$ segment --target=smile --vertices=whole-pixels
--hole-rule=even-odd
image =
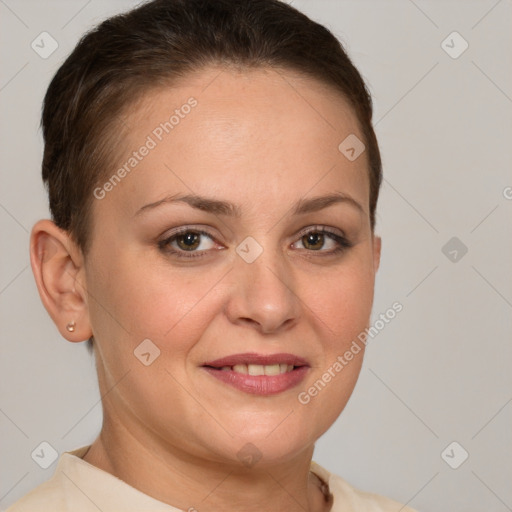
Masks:
[[[310,367],[306,360],[291,354],[262,355],[251,353],[247,354],[239,354],[212,361],[205,363],[202,367],[207,373],[222,383],[246,393],[266,396],[281,393],[298,385],[305,377]]]
[[[266,375],[269,376],[277,375],[289,372],[294,369],[294,365],[280,364],[268,365],[246,364],[239,364],[232,366],[223,366],[220,371],[233,371],[238,373],[251,375],[254,376]]]

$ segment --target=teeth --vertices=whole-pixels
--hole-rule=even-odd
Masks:
[[[238,373],[244,374],[248,374],[252,376],[259,376],[263,375],[272,376],[290,372],[293,370],[294,366],[285,364],[262,365],[252,364],[247,365],[245,364],[237,364],[232,367],[226,366],[221,368],[222,371],[227,371],[232,370]]]
[[[238,373],[246,374],[248,373],[248,369],[247,365],[243,364],[238,364],[234,366],[233,367],[233,371],[237,372]]]
[[[248,364],[250,365],[247,365],[248,370],[248,374],[254,376],[264,375],[265,373],[265,367],[262,365]]]
[[[276,375],[280,374],[280,365],[278,364],[274,364],[276,365],[268,365],[263,367],[265,375]]]

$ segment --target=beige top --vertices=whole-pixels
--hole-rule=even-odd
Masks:
[[[10,507],[6,512],[153,512],[183,512],[178,509],[155,499],[134,488],[111,474],[92,465],[82,459],[90,446],[86,446],[76,450],[63,453],[60,458],[54,474],[52,478],[34,489]],[[330,473],[319,465],[312,461],[310,470],[327,485],[333,499],[331,512],[414,512],[409,506],[401,508],[401,504],[385,497],[360,491],[338,476]],[[195,508],[190,507],[189,512],[194,512]]]

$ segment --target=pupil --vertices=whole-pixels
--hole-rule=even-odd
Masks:
[[[192,249],[198,246],[198,238],[199,238],[198,234],[194,233],[188,233],[186,234],[181,236],[179,240],[181,246],[183,244],[185,249]]]
[[[304,235],[303,240],[306,246],[310,246],[310,248],[317,249],[321,248],[323,245],[323,234],[319,233],[311,233],[305,236]]]

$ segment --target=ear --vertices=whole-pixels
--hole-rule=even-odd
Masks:
[[[82,252],[66,231],[60,229],[51,220],[41,220],[36,223],[32,230],[30,240],[30,256],[32,269],[42,302],[63,337],[69,341],[74,342],[84,341],[93,336],[90,325],[85,282],[85,270]]]
[[[381,251],[381,246],[382,244],[381,237],[377,236],[373,236],[373,251],[374,269],[376,274],[378,270],[380,265]]]

